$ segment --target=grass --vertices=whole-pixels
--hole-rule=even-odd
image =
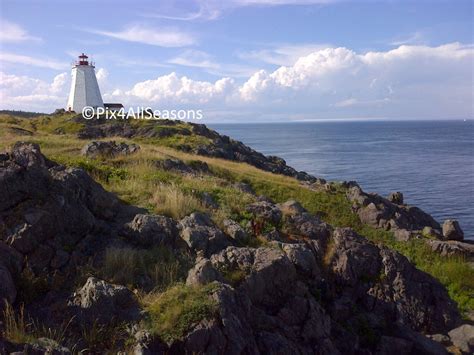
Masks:
[[[174,184],[159,184],[153,192],[151,200],[155,213],[165,215],[176,219],[180,219],[187,215],[191,214],[193,212],[206,210],[205,209],[200,199],[191,194],[183,192],[183,190]]]
[[[10,303],[5,302],[3,313],[4,327],[2,334],[2,337],[13,343],[18,344],[28,343],[32,344],[41,338],[47,338],[60,345],[65,344],[71,349],[74,349],[75,343],[66,335],[73,318],[59,327],[54,328],[48,327],[41,323],[28,318],[25,313],[24,304],[20,305],[19,309],[17,312]]]
[[[152,334],[160,336],[160,338],[169,343],[182,338],[196,324],[205,319],[210,319],[215,315],[217,306],[215,301],[209,296],[215,289],[216,285],[212,283],[204,286],[188,286],[184,284],[178,284],[162,293],[147,295],[143,300],[148,316],[145,325]]]
[[[113,247],[106,250],[103,267],[99,270],[99,275],[105,279],[111,282],[128,286],[132,288],[138,287],[150,290],[164,290],[176,283],[184,280],[191,265],[190,256],[183,254],[179,254],[164,246],[147,249],[135,249],[128,247],[119,248]],[[140,280],[148,280],[148,286],[144,285]]]

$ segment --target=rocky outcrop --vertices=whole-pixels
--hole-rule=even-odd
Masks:
[[[374,245],[349,229],[335,229],[326,248],[318,250],[311,247],[311,243],[276,243],[274,248],[263,248],[229,247],[207,259],[199,259],[188,275],[188,284],[202,284],[214,282],[216,286],[210,297],[217,301],[218,309],[217,318],[204,320],[193,328],[178,344],[173,344],[172,348],[198,353],[276,353],[336,353],[353,354],[371,350],[375,353],[386,353],[393,350],[423,353],[445,353],[444,347],[417,332],[445,332],[460,323],[460,317],[443,287],[431,277],[413,267],[406,258],[388,249]],[[231,277],[227,275],[240,275],[239,279]],[[387,324],[398,324],[392,327]]]
[[[140,209],[123,204],[112,194],[106,191],[81,169],[68,168],[50,161],[42,155],[38,145],[30,143],[17,143],[10,152],[0,154],[0,233],[0,275],[1,279],[0,296],[11,302],[15,301],[16,291],[12,279],[26,268],[35,275],[48,275],[54,271],[60,274],[73,273],[77,267],[84,264],[106,246],[108,242],[115,237],[120,225],[125,221],[130,220]]]
[[[84,146],[81,151],[81,155],[91,158],[106,157],[111,158],[122,155],[127,155],[135,153],[139,151],[140,147],[136,144],[128,144],[123,142],[117,143],[114,141],[93,141]]]
[[[434,220],[431,216],[420,209],[413,206],[402,205],[403,197],[396,194],[390,198],[396,201],[395,203],[376,194],[370,194],[363,192],[361,188],[357,185],[349,188],[347,195],[349,201],[353,203],[353,209],[357,214],[362,222],[376,228],[380,228],[399,232],[394,234],[401,240],[411,239],[414,235],[414,231],[420,232],[426,227],[430,227],[436,230],[441,230],[439,223]]]

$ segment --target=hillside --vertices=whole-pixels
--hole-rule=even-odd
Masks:
[[[328,182],[292,168],[281,158],[264,156],[241,143],[200,125],[175,121],[87,121],[77,115],[60,113],[27,118],[6,114],[0,115],[0,228],[0,297],[6,301],[2,315],[0,349],[6,353],[24,350],[41,353],[50,348],[59,353],[86,351],[92,353],[125,351],[141,354],[170,353],[198,353],[369,354],[470,352],[474,306],[473,245],[463,240],[462,231],[455,220],[440,224],[420,209],[404,204],[403,196],[397,192],[386,198],[364,192],[356,182]]]

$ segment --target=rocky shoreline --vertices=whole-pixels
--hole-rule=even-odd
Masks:
[[[469,353],[473,351],[474,326],[464,319],[443,285],[432,276],[416,268],[405,256],[385,246],[371,242],[352,229],[330,225],[294,200],[277,203],[265,196],[255,196],[252,185],[234,182],[231,187],[252,198],[252,202],[242,207],[243,221],[227,218],[219,225],[205,212],[194,212],[180,219],[149,213],[145,209],[126,203],[107,191],[82,169],[67,167],[47,158],[36,143],[17,142],[9,152],[0,153],[0,296],[9,311],[23,307],[31,319],[41,320],[44,327],[53,329],[64,328],[65,338],[75,341],[62,343],[44,336],[22,342],[0,338],[0,353],[64,354],[80,351],[99,353],[109,350],[109,343],[103,341],[93,350],[87,348],[91,329],[111,329],[111,333],[96,331],[100,336],[117,337],[114,351],[126,351],[136,354],[329,354],[424,354]],[[263,170],[295,178],[308,190],[330,191],[342,186],[355,214],[366,226],[391,232],[399,243],[421,239],[435,252],[445,257],[460,257],[473,261],[473,244],[466,242],[458,222],[449,220],[442,225],[418,208],[405,205],[401,193],[391,194],[388,198],[366,193],[354,182],[330,183],[288,167],[282,159],[263,156],[242,144],[200,125],[179,126],[174,122],[165,125],[210,139],[208,145],[182,146],[176,149],[199,155],[243,162]],[[109,261],[111,251],[145,253],[155,247],[164,248],[174,260],[185,260],[184,278],[157,293],[157,298],[150,302],[145,294],[154,288],[152,278],[141,275],[134,286],[109,281],[101,268]],[[131,125],[94,124],[81,127],[77,134],[85,143],[82,154],[87,157],[113,157],[137,154],[141,146],[93,140],[110,137],[162,137],[170,133]],[[213,172],[205,162],[189,164],[177,159],[159,161],[158,168],[198,179]],[[166,327],[166,310],[177,306],[172,301],[189,307],[171,331]],[[4,309],[0,331],[11,335],[12,320]],[[202,196],[211,210],[219,206],[212,196]]]

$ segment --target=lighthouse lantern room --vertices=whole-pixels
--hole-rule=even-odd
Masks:
[[[87,106],[93,107],[95,108],[104,106],[95,73],[95,67],[93,62],[89,62],[88,56],[83,53],[78,57],[78,61],[74,62],[72,68],[72,81],[67,107],[68,111],[82,112],[83,108]]]

